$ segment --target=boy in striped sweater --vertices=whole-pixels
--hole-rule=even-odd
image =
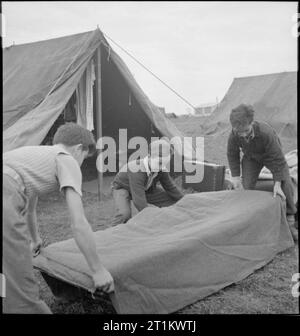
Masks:
[[[64,193],[71,219],[71,226],[76,243],[86,259],[95,287],[106,292],[113,291],[114,287],[112,276],[103,266],[96,251],[96,246],[91,228],[85,216],[81,199],[81,189],[82,177],[80,167],[84,159],[95,151],[95,143],[92,133],[78,125],[72,123],[61,126],[54,135],[53,146],[26,146],[4,153],[3,159],[3,273],[6,279],[6,296],[3,300],[3,313],[51,313],[49,307],[39,299],[38,286],[34,278],[32,262],[32,254],[38,254],[43,242],[39,236],[36,215],[37,197],[58,189]]]

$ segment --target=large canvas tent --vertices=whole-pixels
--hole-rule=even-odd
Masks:
[[[25,145],[40,145],[52,126],[59,117],[77,88],[80,81],[91,61],[95,64],[94,106],[95,134],[97,138],[104,136],[110,136],[118,140],[118,132],[120,128],[126,128],[128,132],[128,138],[135,136],[142,136],[149,140],[151,136],[166,136],[170,138],[176,136],[182,136],[178,130],[148,98],[138,84],[123,61],[112,49],[100,30],[98,29],[89,32],[53,39],[8,47],[3,50],[3,148],[5,152]]]
[[[217,134],[224,131],[229,128],[229,116],[232,109],[242,103],[253,105],[255,110],[255,118],[268,123],[276,129],[280,136],[287,137],[296,137],[297,133],[297,72],[283,72],[277,73],[239,78],[235,78],[225,96],[211,117],[206,122],[203,126],[207,133],[213,134]]]

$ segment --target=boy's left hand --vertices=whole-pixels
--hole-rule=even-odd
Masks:
[[[34,257],[35,257],[40,253],[42,246],[42,241],[40,237],[39,237],[36,242],[31,242],[31,249],[33,256]]]
[[[275,182],[273,192],[273,196],[275,199],[276,195],[278,195],[284,199],[282,200],[286,200],[286,197],[283,192],[281,188],[281,183],[279,182]]]

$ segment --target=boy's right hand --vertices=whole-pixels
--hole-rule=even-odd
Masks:
[[[110,273],[103,267],[101,269],[94,273],[92,277],[93,279],[95,288],[100,290],[106,293],[110,293],[114,291],[114,284],[113,279]]]
[[[42,246],[43,243],[40,237],[39,236],[36,240],[36,242],[31,242],[31,244],[30,245],[33,257],[35,257],[40,253]]]
[[[235,177],[232,177],[232,183],[235,190],[242,190],[244,189],[242,184],[241,177],[239,176]]]

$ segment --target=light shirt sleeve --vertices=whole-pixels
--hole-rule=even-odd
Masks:
[[[71,187],[81,196],[83,195],[81,190],[82,186],[82,174],[79,165],[74,158],[70,155],[62,153],[59,153],[56,158],[57,168],[57,176],[60,187],[60,192],[66,187]]]

